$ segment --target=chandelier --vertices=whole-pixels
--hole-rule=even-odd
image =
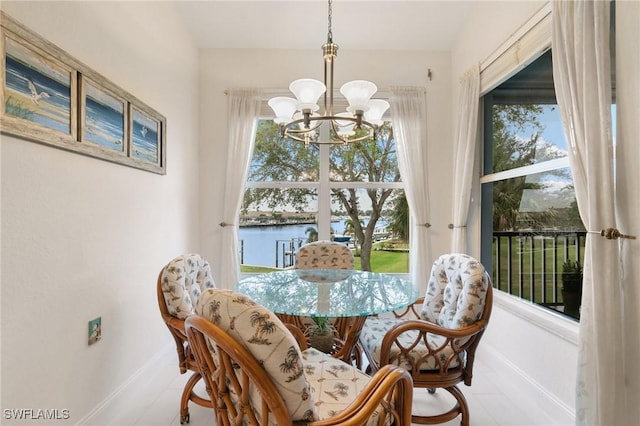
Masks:
[[[378,129],[383,123],[382,117],[390,105],[387,101],[379,99],[371,99],[378,87],[370,81],[358,80],[348,82],[341,86],[340,92],[348,102],[347,112],[334,113],[334,61],[337,56],[338,45],[333,43],[332,34],[332,0],[328,0],[328,26],[327,43],[322,46],[324,67],[324,82],[306,78],[293,81],[288,88],[296,97],[274,97],[267,102],[276,115],[274,122],[280,125],[281,137],[309,144],[347,144],[376,138]],[[320,140],[320,127],[327,122],[331,129],[327,140]],[[324,102],[322,114],[316,113],[319,109],[318,100],[324,93]],[[357,134],[356,129],[365,131]]]

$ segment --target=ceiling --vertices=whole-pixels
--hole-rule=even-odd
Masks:
[[[327,41],[328,5],[326,0],[286,0],[282,1],[262,0],[247,1],[243,0],[227,1],[210,0],[205,1],[174,0],[177,13],[183,18],[197,46],[201,48],[249,48],[318,49]],[[478,1],[448,0],[392,0],[376,1],[354,0],[334,0],[332,19],[333,41],[343,50],[413,50],[444,51],[451,50]]]

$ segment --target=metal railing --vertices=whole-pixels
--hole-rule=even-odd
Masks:
[[[563,304],[561,292],[562,270],[562,264],[567,260],[578,260],[583,263],[584,250],[586,238],[586,231],[565,231],[549,230],[547,231],[527,231],[493,232],[493,258],[492,279],[496,288],[529,301],[560,311]]]

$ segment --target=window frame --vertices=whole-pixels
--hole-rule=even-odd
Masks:
[[[318,181],[251,181],[248,177],[245,183],[245,191],[251,189],[269,189],[273,188],[280,189],[313,189],[317,191],[317,203],[318,207],[317,216],[318,240],[331,240],[331,209],[332,189],[356,189],[360,190],[377,189],[392,189],[405,190],[403,181],[394,182],[382,181],[378,182],[334,181],[330,179],[330,150],[333,145],[327,144],[318,144],[319,153],[318,174]],[[259,120],[271,120],[275,117],[267,109],[267,99],[264,99]],[[383,118],[387,123],[392,121],[388,111]],[[376,98],[388,100],[385,96]],[[326,139],[326,135],[321,134],[321,138]],[[328,206],[323,209],[319,206]],[[408,271],[402,274],[407,275]]]

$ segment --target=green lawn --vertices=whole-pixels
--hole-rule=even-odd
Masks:
[[[493,250],[493,265],[495,285],[501,290],[528,300],[538,303],[561,303],[562,297],[560,292],[562,276],[562,265],[566,258],[576,259],[576,244],[569,244],[567,253],[564,244],[559,244],[554,248],[549,242],[542,239],[523,238],[521,241],[513,237],[510,251],[507,237],[501,237],[498,244],[494,239]],[[497,265],[496,252],[499,248],[500,255],[499,279],[495,279],[498,270]],[[584,252],[584,247],[582,244],[580,256],[582,264]],[[509,256],[511,261],[509,266]]]
[[[375,247],[380,245],[380,243],[376,243],[371,255],[371,264],[373,272],[404,273],[408,273],[409,267],[409,252],[393,252],[389,251],[375,250]],[[259,266],[241,265],[241,273],[264,273],[279,269]],[[355,256],[355,269],[361,269],[360,256]]]

